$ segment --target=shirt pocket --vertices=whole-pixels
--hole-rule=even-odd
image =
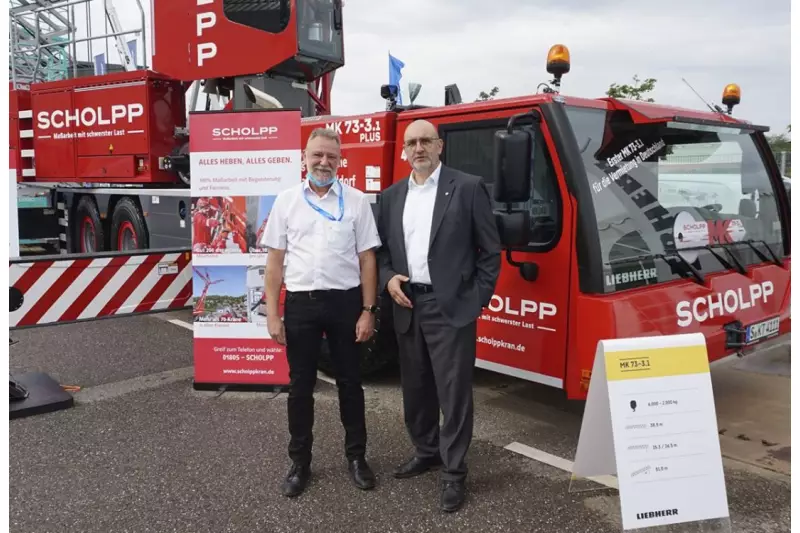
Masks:
[[[330,250],[340,254],[347,254],[355,252],[355,230],[353,221],[349,220],[343,220],[339,222],[330,222],[327,226],[327,243]]]
[[[316,221],[309,218],[299,217],[290,218],[287,229],[287,236],[290,242],[294,243],[301,240],[312,238],[315,232]]]

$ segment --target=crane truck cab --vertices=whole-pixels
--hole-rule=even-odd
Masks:
[[[553,302],[559,311],[523,337],[527,364],[535,372],[563,379],[570,397],[585,395],[598,341],[613,338],[703,332],[711,361],[746,350],[763,340],[790,332],[790,216],[787,192],[763,133],[768,129],[731,118],[730,111],[740,98],[738,86],[727,86],[722,94],[729,113],[702,113],[637,101],[573,99],[553,93],[514,112],[503,131],[494,132],[493,184],[499,230],[506,250],[507,269],[498,285],[498,303],[491,317],[508,317],[510,308],[500,303],[516,299]],[[496,363],[507,365],[514,358],[495,351]],[[506,338],[520,333],[512,327],[503,327]],[[524,322],[522,307],[516,320]]]
[[[706,337],[710,361],[746,351],[758,343],[790,331],[790,215],[786,189],[763,133],[767,129],[736,119],[726,112],[701,112],[639,101],[577,98],[560,95],[560,78],[570,69],[567,47],[555,46],[548,58],[548,71],[556,77],[539,95],[382,112],[367,116],[306,118],[304,136],[320,124],[339,130],[343,138],[341,179],[377,195],[376,210],[380,210],[380,190],[410,175],[401,147],[405,127],[419,118],[435,124],[443,141],[442,163],[482,177],[491,191],[504,257],[496,291],[478,322],[476,366],[563,389],[570,399],[585,399],[598,340],[700,332]],[[732,108],[741,96],[737,86],[726,87],[722,102]],[[381,310],[381,330],[391,327],[389,304]],[[394,334],[379,330],[376,341],[385,348]]]

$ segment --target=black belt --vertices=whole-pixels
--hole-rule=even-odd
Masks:
[[[432,293],[434,290],[432,285],[417,283],[411,283],[410,285],[412,293],[421,294],[425,294]]]
[[[360,292],[361,288],[359,287],[355,287],[350,289],[327,289],[304,291],[287,291],[287,295],[306,297],[312,299],[319,298],[331,295],[344,295],[355,292]]]

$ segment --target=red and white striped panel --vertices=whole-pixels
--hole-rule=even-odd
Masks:
[[[10,328],[49,324],[182,308],[187,306],[192,296],[192,280],[191,257],[188,252],[129,255],[91,259],[66,259],[11,263],[9,284],[23,293],[23,306],[10,314]]]

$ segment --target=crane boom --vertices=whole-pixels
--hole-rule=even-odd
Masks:
[[[138,67],[134,64],[123,37],[123,28],[116,11],[113,0],[105,0],[106,15],[109,23],[115,36],[116,47],[122,63],[126,71],[132,71]]]

